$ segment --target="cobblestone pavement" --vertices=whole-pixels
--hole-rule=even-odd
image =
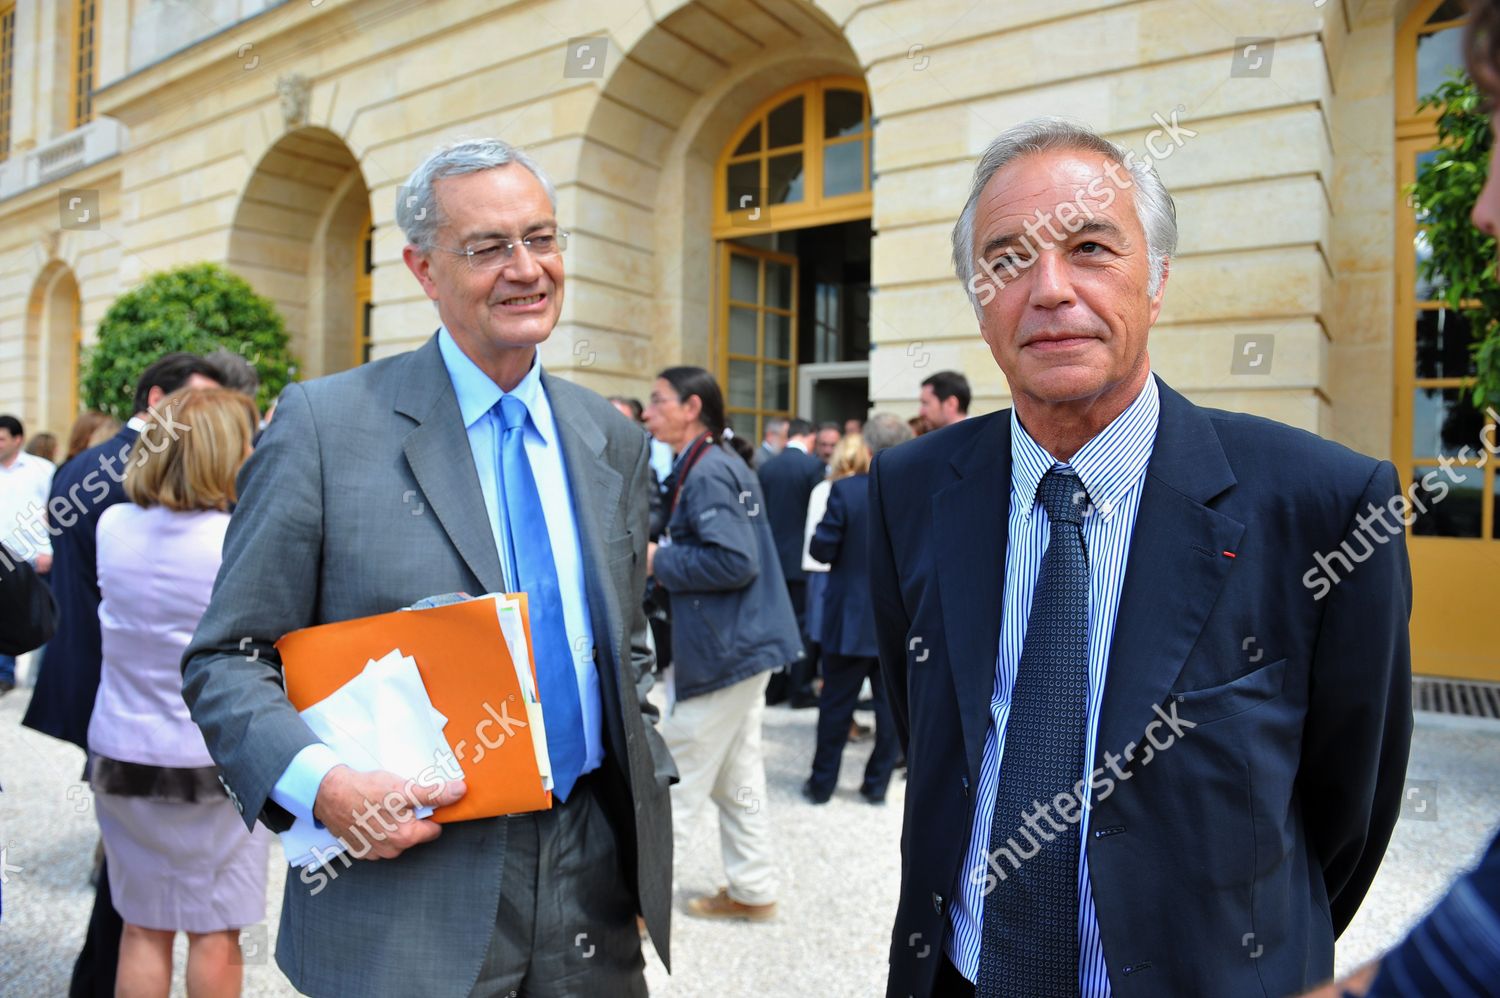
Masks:
[[[814,809],[797,794],[811,755],[816,712],[771,708],[765,723],[770,812],[776,827],[784,889],[779,920],[754,926],[705,923],[678,913],[674,916],[675,973],[669,977],[648,949],[648,977],[653,995],[675,998],[804,995],[834,998],[882,994],[891,915],[898,884],[898,846],[904,783],[894,780],[889,806],[872,808],[855,793],[869,744],[849,747],[838,793],[830,805]],[[0,925],[0,996],[62,996],[85,928],[93,893],[86,883],[96,836],[90,793],[79,781],[81,752],[18,726],[29,693],[20,690],[0,701],[0,845],[5,851],[4,917]],[[1386,949],[1444,892],[1453,875],[1470,865],[1500,818],[1500,724],[1457,721],[1420,715],[1409,773],[1408,804],[1373,890],[1339,947],[1338,966],[1343,972]],[[246,995],[258,998],[295,994],[272,962],[283,869],[279,850],[273,851],[268,924],[248,930]],[[716,889],[720,882],[716,832],[706,821],[690,854],[678,864],[679,895]],[[179,940],[176,994],[181,995],[183,942]]]

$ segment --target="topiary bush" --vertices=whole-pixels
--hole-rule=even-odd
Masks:
[[[152,275],[140,286],[120,296],[110,307],[99,326],[97,343],[87,353],[79,388],[87,407],[103,411],[123,421],[132,416],[135,387],[144,370],[161,355],[180,350],[204,355],[222,347],[243,355],[259,373],[260,385],[256,401],[262,411],[296,375],[296,363],[290,352],[284,321],[270,301],[255,292],[243,278],[214,263],[202,263]]]

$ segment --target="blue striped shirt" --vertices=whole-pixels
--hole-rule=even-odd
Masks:
[[[1029,435],[1011,410],[1011,486],[1001,628],[991,712],[993,722],[986,735],[959,897],[950,912],[951,931],[945,948],[950,961],[969,981],[977,983],[990,832],[996,800],[1005,731],[1036,580],[1050,537],[1050,524],[1044,509],[1034,501],[1041,478],[1054,467],[1069,468],[1080,477],[1091,504],[1082,524],[1089,565],[1089,664],[1085,759],[1079,760],[1085,787],[1089,784],[1109,655],[1133,528],[1158,425],[1159,395],[1155,379],[1149,374],[1144,389],[1125,411],[1066,462],[1057,461]],[[1081,998],[1108,998],[1111,993],[1092,895],[1087,862],[1088,807],[1084,808],[1080,829],[1079,893],[1080,989]]]

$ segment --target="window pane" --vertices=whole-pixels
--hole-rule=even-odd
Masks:
[[[1412,533],[1419,536],[1479,537],[1481,528],[1483,469],[1453,466],[1446,470],[1433,466],[1417,466],[1413,473],[1413,487],[1407,491],[1412,500],[1411,514],[1414,518]]]
[[[768,146],[773,149],[802,143],[804,138],[803,117],[803,98],[799,96],[783,104],[771,112],[768,118]]]
[[[762,123],[757,122],[736,148],[733,155],[738,156],[761,150]]]
[[[845,90],[827,90],[825,94],[824,108],[825,122],[824,133],[825,139],[858,133],[863,129],[863,94],[857,91]]]
[[[863,189],[864,181],[863,176],[864,142],[849,142],[826,147],[824,154],[824,182],[823,193],[826,198],[857,192]]]
[[[763,408],[784,411],[790,410],[790,368],[770,364],[763,366],[764,383]]]
[[[771,307],[791,310],[792,306],[791,289],[792,271],[790,266],[772,261],[766,261],[766,299],[764,304]]]
[[[1446,281],[1443,275],[1436,275],[1432,280],[1423,276],[1423,264],[1430,260],[1432,254],[1428,234],[1425,230],[1419,230],[1414,239],[1414,249],[1415,301],[1420,302],[1436,301],[1441,299]]]
[[[1460,313],[1449,310],[1419,310],[1416,319],[1416,358],[1415,373],[1418,378],[1469,377],[1477,371],[1469,349],[1472,338],[1471,323]]]
[[[730,253],[730,299],[754,305],[759,303],[759,274],[758,261],[754,258]]]
[[[768,180],[766,197],[769,204],[778,204],[803,201],[803,164],[801,152],[792,154],[772,157],[769,162]]]
[[[756,362],[730,360],[729,365],[728,406],[740,408],[756,408]]]
[[[757,312],[753,309],[731,307],[729,319],[729,343],[728,348],[730,353],[752,356],[757,356]]]
[[[792,359],[791,339],[792,322],[791,317],[768,312],[764,314],[765,330],[765,356],[785,360]]]
[[[732,164],[727,169],[727,197],[726,210],[732,212],[749,210],[762,205],[764,198],[760,177],[761,161],[756,160],[744,163]]]
[[[1415,392],[1413,412],[1413,457],[1461,456],[1472,459],[1480,453],[1480,431],[1485,423],[1482,413],[1468,404],[1469,392],[1465,389],[1418,388]]]
[[[1418,100],[1432,92],[1449,74],[1450,69],[1463,69],[1462,45],[1462,27],[1456,26],[1439,32],[1419,36],[1417,42],[1417,63],[1416,96]]]
[[[813,359],[816,364],[839,360],[842,315],[841,284],[819,282],[814,288],[815,316],[813,330]]]

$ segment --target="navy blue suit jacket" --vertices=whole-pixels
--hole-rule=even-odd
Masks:
[[[766,510],[784,576],[789,581],[803,581],[802,555],[809,499],[813,488],[826,477],[826,466],[816,458],[794,447],[788,446],[778,455],[768,460],[757,469],[767,506]]]
[[[139,433],[127,426],[108,441],[86,450],[60,467],[54,476],[49,502],[49,520],[58,532],[52,537],[53,561],[50,582],[59,610],[58,631],[48,647],[23,724],[87,750],[87,731],[100,677],[101,652],[95,530],[102,511],[126,500],[123,485],[126,458]]]
[[[873,657],[877,654],[874,618],[870,601],[867,536],[869,531],[868,475],[859,474],[832,482],[825,514],[817,526],[808,550],[812,557],[831,566],[823,596],[823,630],[820,639],[823,650],[839,655]]]
[[[1086,849],[1101,936],[1114,996],[1207,995],[1223,998],[1292,994],[1332,976],[1334,939],[1350,921],[1374,877],[1398,814],[1411,732],[1408,626],[1412,590],[1403,534],[1358,530],[1355,517],[1397,495],[1395,468],[1307,433],[1252,416],[1199,408],[1162,384],[1160,423],[1134,528],[1103,696],[1094,766],[1107,774],[1111,756],[1123,775],[1105,796],[1098,780]],[[899,901],[891,948],[889,995],[930,995],[963,869],[998,654],[1010,492],[1009,410],[965,421],[879,454],[871,474],[871,578],[881,662],[909,764]],[[1303,577],[1344,542],[1350,568],[1320,599]],[[1146,741],[1156,707],[1169,708],[1183,721],[1181,737],[1157,753]]]

